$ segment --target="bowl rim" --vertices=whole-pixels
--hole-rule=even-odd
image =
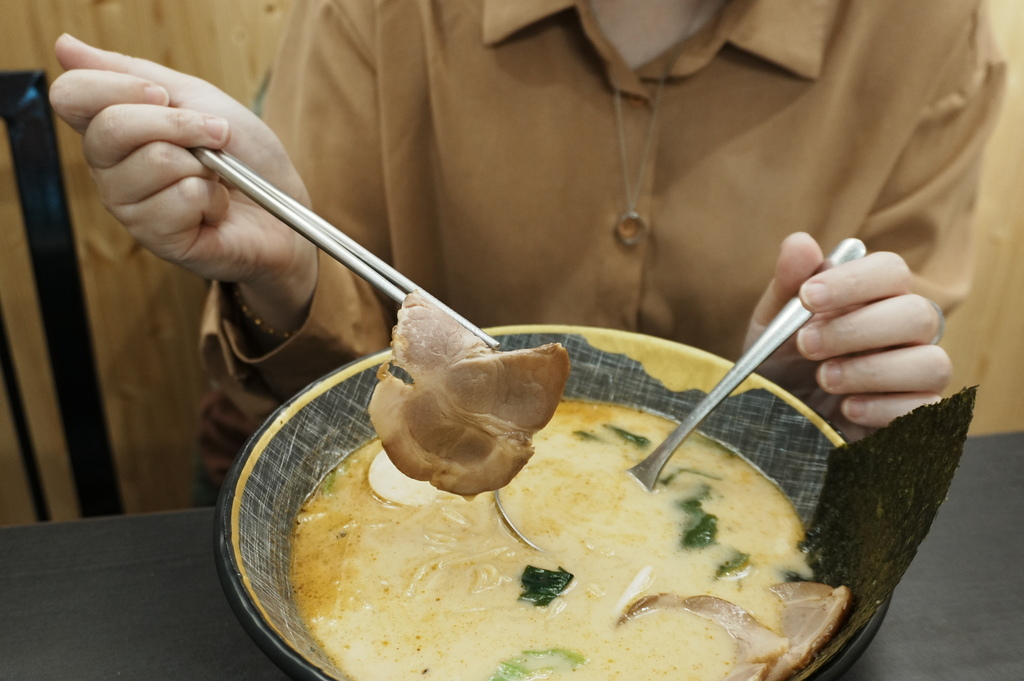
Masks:
[[[390,350],[384,350],[354,360],[315,380],[286,401],[249,436],[226,475],[216,501],[214,518],[216,569],[230,606],[246,631],[268,657],[292,678],[303,681],[337,681],[337,677],[330,675],[296,650],[270,621],[263,606],[255,600],[248,589],[249,579],[240,563],[237,527],[241,504],[240,495],[236,493],[248,478],[262,449],[260,443],[277,432],[284,423],[283,415],[290,414],[306,405],[336,383],[383,362],[390,354]]]
[[[264,441],[274,436],[293,414],[337,384],[365,370],[383,363],[390,357],[392,351],[388,348],[354,360],[316,379],[283,403],[247,440],[226,474],[215,506],[214,545],[218,577],[230,606],[249,636],[274,663],[292,678],[301,681],[338,681],[338,677],[329,674],[294,648],[271,622],[262,605],[254,599],[248,588],[249,579],[239,561],[238,526],[242,498],[236,491],[243,488],[265,446]],[[493,336],[542,333],[582,336],[589,344],[602,351],[626,355],[639,362],[653,375],[663,380],[656,372],[659,364],[682,349],[720,368],[723,374],[732,366],[733,362],[693,346],[635,332],[577,325],[511,325],[486,329]],[[876,611],[870,620],[827,662],[814,672],[813,681],[833,681],[840,678],[866,649],[882,624],[891,601],[891,595]],[[789,392],[761,376],[754,374],[736,388],[736,393],[751,388],[766,388],[814,423],[836,447],[846,442],[845,437],[825,419]],[[688,385],[708,392],[713,385]],[[683,386],[673,386],[670,381],[663,381],[669,389],[678,390]]]

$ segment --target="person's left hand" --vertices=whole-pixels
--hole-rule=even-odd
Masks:
[[[795,295],[814,316],[796,335],[759,367],[758,373],[784,387],[828,419],[853,441],[922,405],[939,401],[951,378],[952,364],[946,352],[936,345],[945,324],[940,308],[924,297],[911,293],[911,272],[901,257],[893,253],[879,252],[816,274],[825,257],[812,236],[797,232],[783,242],[774,278],[755,310],[746,340],[747,348],[788,301]]]

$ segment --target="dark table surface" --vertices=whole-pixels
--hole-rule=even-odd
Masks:
[[[94,679],[270,680],[286,678],[246,635],[223,596],[214,565],[212,509],[108,518],[0,529],[0,679],[7,681],[43,679],[88,681]],[[970,438],[949,495],[915,561],[895,592],[889,612],[870,647],[845,676],[843,681],[1009,681],[1024,677],[1024,433]]]

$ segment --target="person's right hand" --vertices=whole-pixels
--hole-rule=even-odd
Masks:
[[[56,41],[56,56],[66,70],[50,87],[50,102],[56,114],[83,136],[83,152],[106,207],[140,244],[160,257],[211,280],[238,282],[250,308],[277,328],[296,328],[304,316],[316,282],[316,250],[310,243],[236,191],[223,184],[190,153],[188,148],[201,146],[228,151],[295,198],[308,204],[307,191],[277,137],[256,115],[211,84],[148,61],[97,49],[66,35]]]

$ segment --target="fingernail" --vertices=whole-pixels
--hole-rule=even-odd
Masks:
[[[801,287],[800,294],[802,301],[815,310],[822,308],[828,303],[830,297],[829,290],[825,284],[808,282]]]
[[[823,344],[823,340],[820,328],[817,324],[810,324],[799,331],[797,338],[797,344],[799,349],[804,356],[811,358],[815,357],[821,352]]]
[[[839,386],[842,374],[841,366],[834,362],[827,362],[822,365],[820,373],[820,380],[824,389],[829,392],[835,391]]]
[[[83,44],[83,42],[70,34],[66,32],[62,34],[62,39],[69,40],[77,44]]]
[[[859,398],[848,398],[843,402],[842,411],[848,420],[856,422],[865,416],[867,412],[867,407],[865,401]]]
[[[144,89],[144,95],[146,103],[162,106],[169,104],[170,96],[166,89],[157,85],[147,85]]]
[[[208,116],[204,118],[204,126],[208,134],[216,141],[223,141],[227,135],[228,127],[227,123],[223,118]]]

